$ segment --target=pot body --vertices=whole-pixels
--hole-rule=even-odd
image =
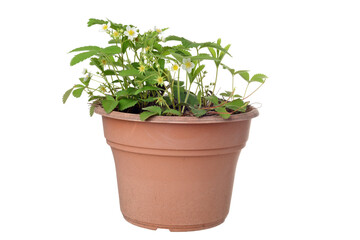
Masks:
[[[229,211],[235,171],[238,157],[248,138],[251,118],[258,115],[257,109],[253,109],[238,119],[232,116],[230,120],[223,120],[218,117],[211,117],[200,120],[195,118],[179,117],[154,117],[149,121],[141,122],[136,114],[116,113],[106,114],[100,107],[95,111],[103,116],[103,122],[105,137],[113,152],[116,168],[121,211],[126,220],[136,225],[151,229],[166,228],[172,231],[183,231],[198,230],[213,227],[223,222]]]

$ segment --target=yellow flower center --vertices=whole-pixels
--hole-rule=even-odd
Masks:
[[[162,85],[164,81],[163,78],[164,77],[158,77],[157,79],[157,83],[161,85]]]
[[[145,51],[149,51],[150,47],[151,46],[147,46],[145,49]]]
[[[185,65],[186,68],[191,68],[192,65],[191,62],[186,62]]]
[[[160,29],[156,29],[157,32],[160,33],[163,31]]]
[[[145,70],[145,66],[141,65],[139,68],[139,72],[144,72]]]
[[[180,68],[179,67],[178,65],[173,65],[173,70],[176,71]]]
[[[103,30],[107,30],[108,28],[108,26],[107,25],[103,25]]]
[[[114,31],[113,35],[114,37],[118,37],[119,36],[119,32],[115,31]]]
[[[101,60],[101,61],[103,65],[106,65],[107,63],[108,62],[104,59]]]
[[[135,32],[131,29],[128,31],[128,34],[131,36],[133,36]]]

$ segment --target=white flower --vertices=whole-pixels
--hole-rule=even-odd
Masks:
[[[162,29],[158,28],[155,26],[154,28],[154,32],[155,30],[158,34],[162,34]]]
[[[171,71],[178,71],[179,67],[179,65],[175,63],[175,65],[174,63],[171,67]]]
[[[86,81],[90,79],[92,75],[90,74],[92,73],[87,73],[85,76],[84,81]]]
[[[102,25],[101,30],[102,31],[109,31],[109,29],[111,25],[111,23],[109,22],[106,24]]]
[[[190,58],[184,58],[183,60],[182,69],[186,70],[189,74],[195,66],[195,64],[191,62]]]
[[[84,75],[87,73],[87,69],[85,67],[82,72],[83,76]]]
[[[137,30],[136,32],[136,28],[132,27],[132,28],[129,26],[127,26],[125,33],[126,37],[127,35],[130,40],[131,40],[135,39],[138,35]]]

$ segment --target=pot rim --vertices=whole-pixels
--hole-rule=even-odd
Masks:
[[[95,107],[95,113],[105,117],[127,121],[147,123],[157,123],[180,124],[198,124],[221,123],[225,123],[243,121],[249,120],[258,116],[260,112],[254,107],[250,106],[251,110],[247,112],[238,114],[231,115],[230,119],[224,119],[219,116],[206,116],[198,118],[197,117],[181,116],[154,116],[150,118],[145,121],[140,121],[140,114],[128,113],[114,111],[109,114],[105,112],[105,110],[100,106]]]

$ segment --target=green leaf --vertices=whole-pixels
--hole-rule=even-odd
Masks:
[[[226,48],[221,47],[220,44],[209,42],[204,42],[206,43],[201,43],[200,45],[200,49],[206,47],[211,47],[217,49],[217,52],[221,52],[220,51],[225,53],[229,55],[230,57],[231,55]],[[219,57],[219,54],[218,55]]]
[[[234,111],[238,111],[245,112],[247,107],[248,103],[243,103],[245,102],[241,99],[238,99],[234,100],[225,104],[225,107]]]
[[[174,115],[181,116],[181,114],[178,110],[172,109],[168,109],[163,112],[165,114]]]
[[[80,82],[84,84],[86,86],[88,86],[90,82],[91,78],[87,78],[87,80],[84,79],[86,78],[79,78]]]
[[[163,59],[159,59],[158,62],[160,66],[160,68],[164,70],[165,64],[165,60]]]
[[[125,96],[125,97],[128,96],[136,95],[135,93],[137,89],[135,88],[129,87],[129,88],[122,90],[116,93],[116,96],[117,98]]]
[[[122,111],[128,108],[132,107],[138,103],[138,101],[133,99],[129,99],[123,98],[124,99],[120,99],[119,102],[119,107],[120,111]]]
[[[90,96],[88,100],[89,102],[95,100],[103,99],[104,97],[103,96],[99,96],[93,95],[94,96]]]
[[[265,79],[268,78],[266,75],[262,74],[255,74],[250,80],[250,82],[257,82],[264,83]]]
[[[125,53],[127,49],[130,45],[130,41],[128,40],[124,42],[123,42],[121,47],[122,53]]]
[[[70,88],[72,89],[67,90],[64,94],[62,98],[63,104],[65,104],[67,100],[74,88]]]
[[[129,69],[127,70],[123,70],[118,72],[118,76],[126,77],[129,76],[142,76],[138,70],[136,69]]]
[[[72,59],[70,63],[70,66],[74,66],[76,64],[89,58],[98,53],[97,51],[88,51],[90,52],[85,52],[75,55]]]
[[[161,45],[158,43],[156,41],[153,45],[154,49],[159,50],[157,51],[162,52],[162,48],[163,49]]]
[[[93,116],[96,105],[95,104],[91,104],[89,111],[89,113],[91,117]]]
[[[232,94],[232,92],[230,91],[225,91],[225,93],[220,93],[221,96],[226,97],[230,97]],[[231,97],[237,98],[241,98],[241,96],[237,94],[236,94]]]
[[[195,70],[194,74],[194,78],[198,77],[197,76],[198,74],[199,76],[199,74],[205,67],[205,65],[201,65]]]
[[[219,114],[223,119],[227,119],[230,118],[231,114],[230,114],[226,111],[225,107],[219,107],[214,110],[219,113]]]
[[[193,116],[200,117],[206,114],[207,112],[207,110],[203,109],[199,109],[191,108],[191,112],[195,115]]]
[[[212,47],[208,47],[208,49],[212,56],[215,58],[217,57],[215,51]]]
[[[209,101],[215,105],[218,105],[219,104],[219,100],[218,99],[215,95],[210,95],[212,96],[208,96],[204,98]]]
[[[189,56],[193,55],[188,51],[189,50],[181,45],[179,45],[168,49],[168,52],[174,51],[175,49],[175,52],[183,56]]]
[[[99,25],[100,23],[100,25],[107,24],[107,21],[97,19],[91,18],[90,18],[87,24],[88,24],[88,27],[95,25]]]
[[[225,46],[224,50],[225,48],[226,52],[225,53],[224,51],[220,53],[219,59],[220,61],[224,58],[225,54],[226,53],[228,53],[229,47],[230,49],[231,44],[227,44],[229,45]]]
[[[91,58],[90,65],[94,65],[102,72],[104,72],[104,68],[102,64],[100,62],[98,58]]]
[[[160,88],[152,86],[145,86],[145,87],[138,89],[134,94],[136,95],[140,93],[140,92],[152,90],[161,90]]]
[[[73,96],[77,98],[79,98],[81,96],[84,89],[84,86],[81,87],[73,91]]]
[[[148,97],[144,99],[141,99],[142,102],[149,102],[147,103],[152,102],[153,102],[157,100],[157,98],[153,97]]]
[[[190,58],[192,61],[197,60],[212,60],[216,61],[218,59],[216,58],[215,58],[209,55],[209,54],[202,53],[200,54],[199,55],[190,57]]]
[[[197,69],[193,69],[193,72],[189,74],[190,82],[190,83],[194,83],[193,82],[196,78],[199,73],[204,69],[205,65],[200,65]]]
[[[102,100],[102,105],[106,113],[110,113],[111,112],[115,109],[119,102],[115,100],[111,97],[106,96],[108,97],[104,100]]]
[[[108,41],[108,44],[119,44],[120,43],[120,39],[112,39]]]
[[[158,106],[151,106],[147,107],[141,109],[146,110],[147,110],[147,111],[155,113],[159,115],[161,115],[162,109]]]
[[[116,72],[114,70],[108,69],[103,72],[104,74],[104,75],[108,76],[106,75],[116,75]]]
[[[121,53],[121,51],[120,47],[116,46],[111,46],[107,47],[103,49],[102,50],[103,53],[113,55],[113,54],[117,54]]]
[[[165,38],[165,42],[170,41],[181,41],[183,46],[186,48],[188,48],[195,47],[196,43],[193,42],[182,37],[177,37],[179,36],[170,35],[172,36],[169,36]]]
[[[249,74],[247,70],[238,70],[240,71],[236,71],[235,74],[239,74],[242,78],[248,82],[249,82]]]
[[[178,62],[182,62],[184,58],[185,56],[186,58],[186,56],[179,54],[175,52],[170,51],[171,54],[174,58],[175,56],[175,58]]]
[[[225,69],[229,71],[232,75],[235,75],[235,70],[231,68],[224,64],[220,64],[224,67],[222,68]]]
[[[70,51],[69,53],[79,51],[97,51],[101,50],[101,48],[96,46],[84,46],[82,47],[76,48]]]
[[[190,93],[188,97],[187,103],[188,103],[193,106],[198,105],[199,103],[197,96],[191,92]]]
[[[146,112],[148,111],[140,113],[140,119],[141,121],[145,121],[147,119],[152,116],[157,115],[157,113],[153,112]]]
[[[203,94],[201,90],[199,90],[197,96],[197,100],[200,104],[201,98],[202,100],[202,96]]]

